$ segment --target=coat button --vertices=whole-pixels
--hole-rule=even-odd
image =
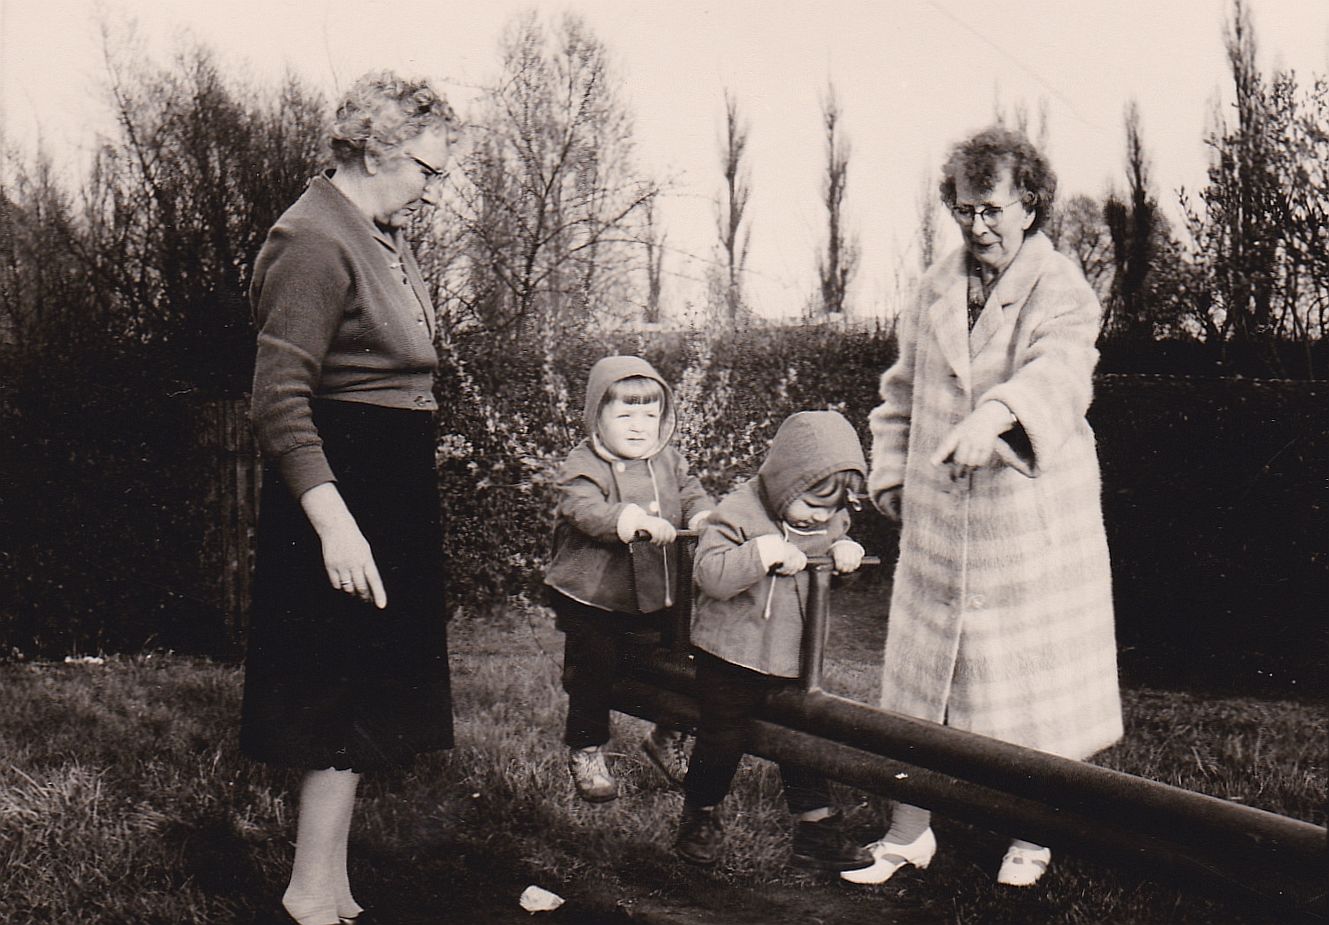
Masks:
[[[981,609],[985,604],[985,598],[981,595],[977,594],[970,597],[969,603],[970,609]]]
[[[625,471],[627,466],[622,462],[620,461],[615,463],[615,471],[621,473]]]
[[[652,500],[648,505],[648,511],[652,514],[658,514],[660,509],[658,501]]]

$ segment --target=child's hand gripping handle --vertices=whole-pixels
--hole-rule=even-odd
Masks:
[[[832,556],[825,555],[823,556],[813,556],[807,558],[807,568],[811,569],[816,568],[834,568],[835,562]],[[866,555],[861,559],[860,566],[873,566],[882,564],[879,556]]]

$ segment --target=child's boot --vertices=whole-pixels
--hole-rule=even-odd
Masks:
[[[676,787],[682,787],[688,771],[688,755],[684,747],[685,738],[684,733],[657,726],[641,741],[641,749],[650,762]]]
[[[602,746],[590,746],[585,748],[569,748],[568,764],[571,775],[579,796],[587,802],[596,803],[611,801],[618,796],[618,784],[607,768]]]
[[[873,856],[849,838],[844,830],[840,812],[834,812],[816,821],[799,820],[795,825],[792,847],[792,862],[802,867],[831,871],[855,870],[870,866],[873,862]]]
[[[718,807],[692,807],[685,802],[680,820],[674,851],[684,860],[695,865],[708,866],[715,864],[719,857],[723,842],[723,829],[719,818]]]

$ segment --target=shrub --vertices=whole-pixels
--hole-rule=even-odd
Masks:
[[[712,332],[574,332],[446,343],[439,395],[443,411],[439,453],[453,593],[467,600],[487,600],[538,587],[547,557],[556,499],[552,481],[559,465],[584,434],[582,407],[586,375],[596,359],[615,353],[634,353],[651,361],[676,391],[679,422],[676,444],[710,492],[720,496],[754,473],[781,419],[796,410],[831,408],[841,410],[861,429],[875,397],[876,379],[893,354],[888,331],[861,333],[819,326],[786,328],[749,327]]]

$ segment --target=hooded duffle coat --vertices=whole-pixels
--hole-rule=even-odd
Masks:
[[[647,361],[637,356],[609,356],[596,361],[589,373],[583,415],[587,437],[572,450],[555,477],[559,495],[551,560],[544,583],[569,598],[603,611],[634,614],[658,612],[673,604],[673,584],[678,573],[677,546],[627,545],[617,531],[624,509],[633,504],[646,513],[665,519],[684,529],[696,515],[716,506],[679,452],[670,444],[676,425],[673,390]],[[650,378],[660,386],[663,396],[659,443],[648,455],[637,459],[620,459],[608,451],[598,437],[598,421],[603,400],[614,383],[633,377]]]
[[[922,282],[918,298],[899,321],[899,357],[880,381],[882,403],[869,414],[873,440],[868,489],[874,500],[886,489],[902,486],[901,537],[886,639],[881,703],[884,708],[1070,758],[1082,759],[1120,739],[1122,731],[1108,550],[1101,510],[1101,483],[1095,441],[1085,416],[1091,401],[1100,305],[1079,271],[1039,232],[1029,236],[992,291],[971,332],[968,328],[966,254],[963,247],[934,265]],[[1016,430],[997,442],[999,463],[953,480],[950,467],[928,462],[943,437],[974,409],[990,399],[1005,403],[1019,420]]]
[[[697,590],[691,633],[693,646],[723,660],[766,675],[788,678],[798,677],[810,578],[806,570],[791,576],[772,575],[762,561],[757,540],[764,535],[777,535],[810,556],[827,555],[835,544],[846,539],[851,519],[844,507],[836,511],[823,530],[796,531],[784,521],[784,511],[795,498],[830,475],[844,471],[863,473],[867,467],[857,433],[845,418],[835,411],[796,412],[782,423],[755,478],[740,485],[717,506],[699,537],[693,572]]]

